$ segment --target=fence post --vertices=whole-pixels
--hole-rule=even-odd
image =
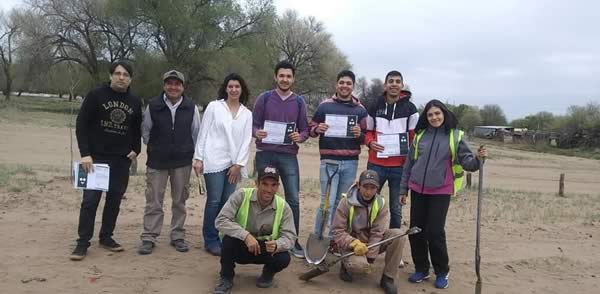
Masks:
[[[565,174],[563,173],[560,174],[559,185],[559,190],[558,195],[560,196],[564,196],[564,184]]]
[[[471,189],[472,185],[472,173],[468,172],[466,176],[466,187],[469,189]]]

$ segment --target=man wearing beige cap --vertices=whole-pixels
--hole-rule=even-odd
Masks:
[[[178,252],[185,252],[189,250],[185,237],[184,225],[186,217],[186,201],[189,195],[189,185],[192,161],[197,137],[200,126],[199,112],[192,100],[183,94],[185,78],[183,74],[176,70],[169,70],[163,76],[163,93],[159,96],[151,99],[143,115],[142,130],[143,141],[147,145],[146,200],[143,222],[142,243],[138,250],[138,254],[151,254],[155,245],[162,226],[164,217],[163,202],[167,181],[170,180],[172,201],[172,215],[171,222],[170,243]]]
[[[371,266],[379,254],[385,252],[385,264],[380,282],[380,286],[386,294],[397,294],[397,286],[393,283],[397,275],[402,251],[406,238],[400,238],[385,244],[368,248],[368,245],[402,234],[399,228],[389,229],[389,206],[378,192],[380,183],[378,174],[372,170],[366,170],[359,176],[359,182],[353,185],[344,196],[337,207],[333,223],[333,232],[334,244],[339,251],[344,252],[354,251],[355,255],[343,260],[340,271],[340,279],[350,283],[353,279],[352,274],[363,274],[371,272]]]

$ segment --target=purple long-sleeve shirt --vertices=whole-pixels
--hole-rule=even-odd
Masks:
[[[295,121],[296,125],[296,131],[301,135],[301,142],[304,142],[309,136],[309,130],[306,105],[303,99],[294,93],[284,101],[275,90],[269,90],[259,95],[255,102],[253,112],[253,135],[256,139],[256,132],[263,128],[265,120],[290,123]],[[297,154],[299,147],[296,143],[289,145],[266,144],[257,139],[256,142],[256,147],[258,151],[269,151],[292,154]]]

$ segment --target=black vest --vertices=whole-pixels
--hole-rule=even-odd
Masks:
[[[147,152],[148,156],[146,165],[151,168],[156,169],[166,169],[182,167],[187,165],[191,165],[195,148],[191,130],[195,109],[194,103],[188,98],[184,96],[176,111],[175,120],[174,125],[172,118],[170,109],[166,104],[162,95],[152,99],[149,104],[149,112],[153,123],[147,146]]]

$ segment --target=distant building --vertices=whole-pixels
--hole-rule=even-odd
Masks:
[[[495,138],[503,137],[506,135],[512,135],[515,130],[515,128],[510,126],[475,126],[473,134],[475,137],[492,139]]]

